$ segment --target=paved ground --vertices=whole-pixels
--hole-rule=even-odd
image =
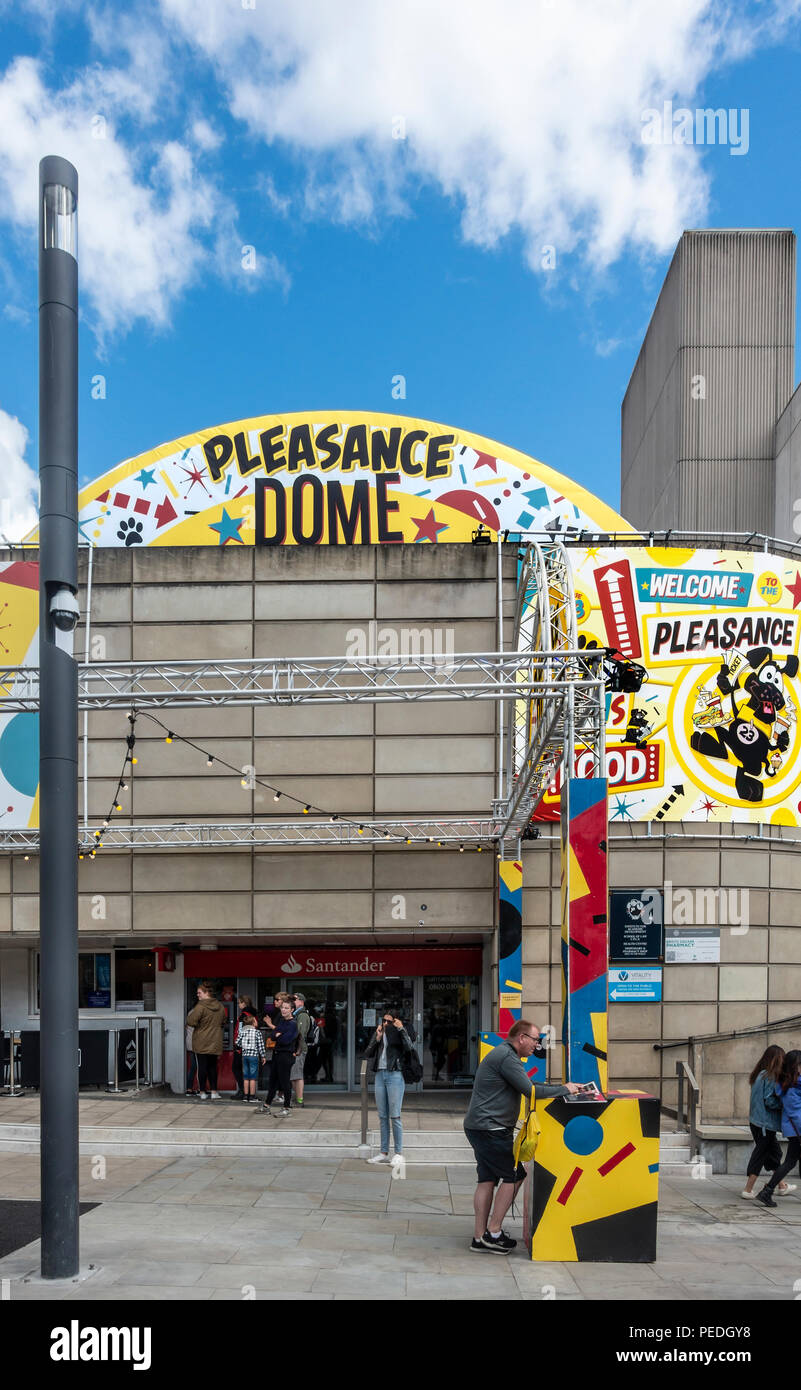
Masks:
[[[186,1128],[237,1129],[276,1128],[278,1121],[259,1114],[255,1105],[246,1105],[225,1097],[218,1101],[201,1101],[180,1096],[156,1096],[143,1092],[137,1098],[131,1093],[119,1096],[83,1094],[79,1101],[79,1122],[82,1127],[127,1126],[176,1129]],[[318,1092],[312,1094],[302,1109],[294,1107],[288,1117],[280,1122],[283,1128],[360,1130],[361,1118],[358,1096],[345,1093],[326,1095]],[[403,1122],[405,1130],[452,1130],[460,1133],[470,1094],[463,1092],[407,1095],[404,1099]],[[40,1105],[38,1093],[27,1093],[17,1097],[0,1094],[0,1124],[39,1124]],[[377,1119],[371,1094],[369,1113],[370,1128],[377,1128]]]
[[[55,1287],[24,1280],[38,1269],[38,1242],[0,1260],[3,1296],[11,1299],[122,1300],[239,1300],[247,1298],[378,1299],[651,1300],[793,1300],[801,1289],[801,1202],[797,1194],[784,1198],[775,1214],[738,1198],[743,1180],[731,1177],[661,1179],[659,1258],[654,1265],[586,1264],[534,1264],[519,1249],[508,1257],[471,1254],[473,1171],[467,1166],[409,1165],[407,1180],[393,1180],[387,1170],[357,1161],[210,1158],[93,1160],[81,1159],[82,1199],[101,1203],[81,1218],[82,1264],[98,1267],[82,1284]],[[38,1198],[38,1158],[34,1155],[0,1155],[0,1198]],[[506,1227],[519,1237],[521,1223],[512,1221]]]

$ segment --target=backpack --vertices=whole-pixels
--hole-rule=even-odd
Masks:
[[[423,1074],[423,1067],[416,1051],[413,1047],[410,1052],[404,1052],[401,1064],[401,1070],[404,1080],[408,1084],[415,1084],[421,1081]]]
[[[307,1047],[314,1047],[318,1046],[321,1040],[321,1031],[319,1019],[310,1015],[310,1023],[306,1039]]]

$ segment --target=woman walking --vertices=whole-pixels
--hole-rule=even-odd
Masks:
[[[749,1078],[751,1089],[749,1121],[755,1144],[747,1166],[747,1180],[741,1196],[746,1199],[754,1199],[756,1195],[753,1190],[757,1178],[762,1171],[773,1172],[781,1165],[782,1157],[778,1134],[781,1124],[782,1104],[775,1091],[780,1076],[785,1055],[783,1048],[772,1044],[765,1051],[754,1068]],[[792,1190],[785,1182],[778,1187],[781,1192]]]
[[[380,1152],[366,1161],[373,1164],[390,1162],[389,1151],[390,1127],[391,1122],[395,1156],[402,1154],[402,1132],[401,1113],[405,1084],[401,1067],[404,1055],[412,1051],[412,1043],[402,1021],[389,1010],[385,1010],[383,1018],[365,1051],[365,1057],[372,1060],[375,1085],[375,1096],[380,1125]]]
[[[793,1050],[785,1055],[779,1080],[775,1090],[782,1103],[781,1129],[789,1141],[784,1161],[775,1171],[767,1183],[757,1196],[756,1200],[769,1207],[775,1207],[774,1194],[781,1191],[780,1185],[797,1162],[801,1172],[801,1051]]]
[[[219,1099],[217,1070],[219,1057],[223,1050],[223,1026],[226,1020],[226,1012],[224,1006],[214,998],[214,988],[210,981],[202,981],[197,988],[198,1003],[187,1017],[186,1024],[194,1029],[193,1044],[198,1066],[198,1096],[199,1100]],[[208,1082],[209,1093],[205,1090]]]

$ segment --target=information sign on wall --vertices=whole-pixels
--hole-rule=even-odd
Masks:
[[[667,928],[665,935],[665,963],[718,963],[720,959],[720,928],[701,928],[693,927],[688,929],[674,928]]]
[[[660,1002],[662,997],[662,968],[616,968],[612,967],[609,971],[609,1001],[614,1002]]]
[[[617,962],[660,962],[663,958],[663,895],[661,891],[648,888],[639,889],[611,890],[610,895],[610,917],[609,960]]]

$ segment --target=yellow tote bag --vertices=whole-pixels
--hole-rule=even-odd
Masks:
[[[541,1131],[536,1112],[529,1099],[526,1116],[516,1136],[514,1143],[514,1159],[516,1164],[529,1162],[534,1156]]]

